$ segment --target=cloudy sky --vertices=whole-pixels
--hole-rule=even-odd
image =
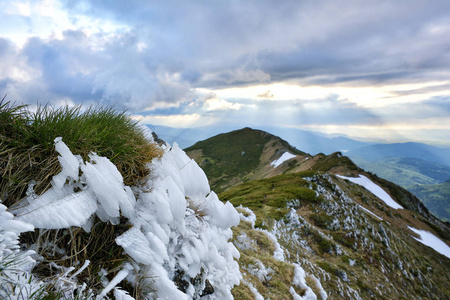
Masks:
[[[191,127],[228,123],[257,127],[264,125],[288,127],[367,138],[381,138],[391,141],[423,141],[450,145],[450,0],[349,1],[336,0],[324,1],[237,0],[221,1],[166,1],[132,0],[120,1],[46,0],[42,1],[2,0],[0,6],[0,95],[7,95],[7,100],[33,105],[37,103],[50,103],[54,105],[96,104],[111,105],[126,109],[145,123],[178,127]]]

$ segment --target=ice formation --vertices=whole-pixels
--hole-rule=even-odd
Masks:
[[[275,247],[275,250],[273,256],[276,260],[283,261],[285,261],[285,254],[283,249],[279,243],[275,235],[268,231],[264,229],[256,228],[256,230],[261,232],[263,233],[271,240]]]
[[[251,224],[252,228],[254,228],[256,220],[256,216],[253,211],[246,207],[243,207],[241,204],[238,208],[243,212],[239,212],[239,214],[241,221],[249,222]]]
[[[294,299],[316,300],[318,298],[317,297],[312,290],[306,283],[306,274],[302,267],[298,264],[294,264],[294,276],[293,281],[292,283],[297,286],[304,290],[304,294],[303,296],[299,296],[291,286],[290,292],[292,295]]]
[[[403,207],[393,200],[389,194],[385,192],[382,188],[371,181],[370,179],[363,175],[359,175],[359,177],[348,177],[339,175],[335,175],[338,177],[344,179],[346,179],[352,182],[362,186],[372,193],[392,208],[397,209],[403,209]]]
[[[133,284],[148,285],[152,291],[147,296],[160,299],[192,299],[204,295],[203,299],[232,299],[231,288],[239,283],[242,278],[238,264],[239,252],[230,241],[232,234],[231,227],[239,224],[241,217],[230,203],[222,203],[215,193],[211,191],[205,174],[196,163],[192,160],[175,144],[171,147],[167,145],[162,146],[164,154],[149,164],[151,175],[143,186],[130,188],[124,185],[123,178],[114,165],[106,158],[92,153],[87,162],[78,156],[73,155],[60,137],[54,141],[62,171],[52,179],[52,188],[41,196],[31,195],[12,211],[16,215],[15,221],[2,205],[0,213],[11,218],[0,221],[0,225],[14,241],[20,232],[35,228],[58,229],[77,226],[89,231],[95,214],[102,221],[118,225],[120,216],[126,217],[131,228],[116,238],[116,243],[123,248],[129,259],[115,277],[105,287],[99,297],[113,293],[116,299],[132,299],[132,297],[118,287],[123,280],[127,280]],[[213,293],[205,296],[204,291],[207,284],[213,287]]]
[[[34,251],[21,251],[19,248],[19,235],[23,232],[31,231],[35,229],[32,225],[13,219],[14,216],[10,213],[6,211],[6,206],[0,203],[0,281],[1,285],[0,294],[0,299],[9,299],[6,297],[22,294],[27,295],[39,289],[39,284],[33,282],[29,272],[31,270],[35,261],[31,257],[34,253]]]

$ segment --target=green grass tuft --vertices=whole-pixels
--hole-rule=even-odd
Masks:
[[[295,199],[299,200],[301,206],[308,204],[319,203],[323,200],[317,196],[314,190],[309,189],[309,183],[303,178],[302,173],[294,173],[275,176],[270,178],[250,181],[231,188],[224,192],[219,194],[219,198],[223,201],[229,201],[235,206],[242,205],[251,209],[256,212],[258,217],[262,217],[261,212],[264,211],[265,215],[271,219],[280,220],[289,211],[287,208],[287,202]]]
[[[146,163],[161,154],[159,148],[147,141],[137,121],[130,118],[125,111],[117,111],[112,108],[104,107],[90,107],[84,111],[81,106],[55,108],[49,105],[39,106],[35,112],[29,111],[27,107],[8,102],[3,98],[0,103],[0,198],[6,206],[11,206],[25,196],[28,185],[32,180],[36,181],[35,191],[39,194],[50,188],[50,179],[60,171],[60,167],[54,147],[54,139],[60,136],[73,153],[87,159],[89,153],[94,152],[101,156],[109,158],[116,166],[124,178],[124,183],[128,185],[135,185],[149,173]]]

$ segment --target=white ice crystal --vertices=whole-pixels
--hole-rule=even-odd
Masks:
[[[256,216],[253,211],[246,207],[243,207],[241,204],[238,208],[242,211],[245,212],[243,213],[241,212],[239,212],[240,219],[243,221],[248,222],[252,225],[252,228],[254,228],[256,220]],[[245,216],[244,214],[245,213],[246,214]]]
[[[27,295],[32,293],[39,289],[41,284],[35,282],[31,276],[30,272],[35,262],[32,258],[34,251],[21,251],[19,247],[19,237],[20,233],[35,230],[33,226],[22,221],[14,220],[12,214],[6,211],[6,207],[0,201],[0,284],[2,288],[0,288],[0,299],[8,299],[12,295]]]
[[[86,223],[90,216],[96,212],[98,207],[93,194],[89,191],[84,191],[77,193],[69,194],[61,198],[56,198],[53,202],[47,203],[44,201],[48,194],[53,194],[52,191],[48,191],[18,215],[17,214],[17,219],[32,224],[38,228],[57,229],[66,228],[72,226],[80,226]]]
[[[131,220],[133,227],[116,239],[117,243],[122,246],[130,257],[141,265],[140,270],[147,283],[154,288],[153,297],[165,299],[188,299],[198,297],[205,286],[206,278],[214,288],[213,299],[232,299],[230,289],[242,279],[237,262],[233,259],[240,257],[237,249],[228,241],[232,235],[230,227],[239,224],[239,215],[230,203],[223,204],[214,192],[211,192],[203,171],[175,144],[172,148],[166,147],[162,158],[154,160],[151,165],[152,175],[144,188],[147,192],[141,193],[135,206],[136,218]],[[200,285],[195,287],[187,280],[185,293],[181,292],[173,282],[175,274],[185,274],[186,279],[201,276]],[[188,207],[193,203],[201,208],[201,214]]]
[[[264,300],[264,298],[259,292],[250,282],[243,280],[243,283],[248,286],[248,287],[253,294],[255,298],[253,299],[258,300]]]

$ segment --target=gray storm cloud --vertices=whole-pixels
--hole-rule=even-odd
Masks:
[[[43,102],[54,102],[67,99],[73,102],[113,104],[122,106],[136,112],[147,110],[169,114],[178,106],[178,113],[192,113],[191,108],[202,109],[199,105],[184,105],[200,97],[196,90],[201,88],[214,89],[288,81],[304,85],[351,86],[376,86],[387,84],[447,80],[450,68],[450,1],[444,1],[262,1],[215,1],[206,3],[202,1],[67,1],[62,2],[75,27],[65,31],[61,37],[32,37],[21,47],[16,46],[6,38],[0,38],[0,93],[7,94],[10,99],[28,103]],[[297,124],[344,124],[353,123],[380,124],[380,117],[400,116],[411,119],[411,114],[394,112],[395,105],[383,111],[370,110],[332,99],[325,99],[307,104],[303,103],[259,101],[235,111],[234,115],[242,118],[246,112],[248,117],[257,110],[261,115],[257,117],[264,120],[267,111],[293,111],[288,120]],[[76,28],[84,17],[99,22],[119,23],[121,28],[111,32],[99,30],[90,35],[82,28]],[[428,116],[437,113],[436,104],[448,108],[443,100],[431,99],[418,105]],[[428,91],[434,87],[426,87],[421,90],[398,91],[398,95]],[[261,99],[272,99],[276,97],[270,91],[259,95]],[[225,111],[205,112],[219,117]],[[13,17],[7,16],[0,23],[4,24]],[[446,84],[439,89],[445,94]],[[417,108],[409,111],[421,114]],[[163,107],[173,107],[164,112]]]

